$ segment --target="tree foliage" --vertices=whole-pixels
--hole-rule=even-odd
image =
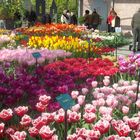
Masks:
[[[24,14],[23,3],[25,1],[21,0],[2,0],[2,2],[0,4],[0,18],[4,19],[11,18],[12,19],[13,18],[15,13],[17,12],[21,14]]]
[[[2,2],[0,4],[0,18],[13,18],[13,17],[15,13],[15,12],[19,12],[22,16],[23,14],[24,16],[25,10],[23,7],[24,0],[2,0]],[[63,10],[68,9],[73,12],[77,15],[78,7],[78,0],[55,0],[57,7],[58,19],[60,19],[60,17],[63,12]],[[52,4],[52,1],[54,0],[46,0],[46,12],[48,13],[50,12],[50,8]],[[34,8],[35,9],[36,0],[31,0],[32,4],[32,5]]]

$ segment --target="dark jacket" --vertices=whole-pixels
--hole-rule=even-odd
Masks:
[[[28,16],[29,17],[27,17],[29,22],[35,22],[37,18],[36,13],[33,11],[31,11]]]
[[[101,23],[101,20],[99,14],[98,15],[95,11],[92,15],[92,22],[93,24],[97,24],[97,25]]]
[[[76,25],[77,23],[77,17],[74,15],[73,14],[70,18],[70,24],[72,24]]]
[[[116,16],[115,21],[115,27],[120,27],[120,17]]]
[[[86,15],[85,14],[84,19],[85,24],[92,24],[92,15]]]
[[[131,24],[132,28],[140,27],[140,10],[136,13],[135,13],[132,19],[132,20]]]
[[[46,24],[51,24],[51,18],[49,14],[45,14],[47,15],[44,15],[42,19],[42,23],[44,24],[48,23]]]

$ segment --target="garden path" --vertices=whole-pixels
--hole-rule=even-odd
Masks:
[[[118,56],[121,55],[125,55],[125,56],[131,53],[133,51],[129,51],[129,45],[125,45],[125,46],[118,48],[117,54]]]

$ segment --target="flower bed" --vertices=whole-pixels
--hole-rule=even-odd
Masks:
[[[11,40],[10,36],[6,35],[0,35],[0,48],[3,44],[4,45],[10,42]]]
[[[8,33],[12,31],[9,30],[3,29],[0,29],[0,35],[6,34],[10,34]]]
[[[49,25],[39,25],[29,28],[21,28],[16,30],[21,32],[14,36],[7,36],[15,40],[13,47],[21,46],[25,49],[16,49],[11,50],[7,49],[0,50],[0,101],[0,139],[7,140],[7,139],[12,140],[60,140],[64,139],[64,126],[65,112],[55,98],[61,94],[70,94],[76,104],[71,109],[67,111],[68,133],[67,140],[129,140],[133,139],[138,140],[140,139],[140,112],[137,111],[140,109],[140,97],[137,93],[138,88],[136,80],[126,81],[121,80],[117,83],[115,83],[120,77],[116,77],[116,74],[127,73],[136,75],[139,68],[139,55],[130,54],[126,60],[124,57],[119,57],[118,68],[114,62],[114,58],[107,56],[103,56],[103,59],[99,58],[91,58],[91,56],[99,56],[103,54],[109,53],[114,51],[114,48],[108,47],[112,44],[115,48],[120,43],[121,37],[115,34],[113,38],[105,35],[93,36],[83,29],[73,25],[59,24],[53,24]],[[33,52],[39,52],[42,57],[38,58],[37,63],[35,59],[32,55]],[[1,47],[7,47],[7,43],[3,45],[4,40],[3,38]],[[77,58],[64,58],[68,56]],[[8,39],[6,35],[4,39]],[[86,58],[78,58],[82,56]],[[28,48],[28,45],[33,48]]]
[[[17,104],[28,104],[28,103],[33,106],[34,106],[34,102],[36,102],[38,96],[43,93],[48,95],[52,97],[52,103],[51,105],[50,103],[49,109],[54,110],[58,107],[52,104],[56,104],[55,103],[55,97],[62,93],[70,93],[72,90],[77,89],[79,90],[83,87],[90,87],[91,80],[95,78],[96,77],[106,75],[113,75],[118,72],[118,68],[115,67],[112,62],[107,59],[104,60],[100,59],[90,59],[89,63],[86,59],[81,58],[75,59],[77,58],[73,58],[71,59],[64,59],[64,61],[57,61],[48,65],[39,67],[37,69],[33,70],[28,67],[26,67],[22,65],[15,68],[11,69],[11,67],[8,63],[3,64],[3,70],[1,67],[0,80],[0,97],[3,102],[1,102],[2,107],[3,106],[14,106]]]
[[[18,32],[20,32],[27,35],[52,35],[67,36],[78,36],[82,34],[83,32],[84,30],[85,32],[85,28],[78,26],[66,24],[48,24],[44,25],[40,24],[36,24],[38,25],[28,28],[19,28],[15,30]]]
[[[118,83],[110,84],[110,78],[105,76],[103,82],[104,86],[99,88],[97,87],[99,83],[96,81],[92,81],[92,86],[93,88],[91,92],[87,89],[82,89],[82,91],[72,91],[71,94],[76,103],[67,113],[68,131],[68,140],[75,140],[79,139],[86,140],[87,138],[90,140],[117,140],[115,139],[124,140],[130,140],[132,139],[139,140],[140,136],[140,113],[136,111],[140,108],[140,96],[138,96],[137,102],[136,99],[137,81],[130,81],[132,82],[120,80]],[[36,110],[38,110],[37,116],[34,116],[31,112],[29,106],[19,106],[13,109],[3,109],[0,113],[0,117],[1,121],[0,126],[0,138],[8,138],[13,140],[17,139],[20,140],[31,139],[33,138],[37,140],[41,139],[50,140],[56,140],[64,138],[64,118],[65,113],[63,109],[60,109],[55,112],[48,113],[46,109],[51,98],[45,95],[41,95],[36,105]],[[136,110],[134,109],[136,104]]]
[[[91,40],[90,45],[90,50],[89,48],[89,44],[87,40],[82,40],[78,38],[71,37],[67,37],[51,36],[52,37],[48,36],[42,37],[36,36],[32,36],[29,40],[28,45],[33,48],[46,48],[50,50],[53,50],[60,49],[72,52],[74,56],[80,56],[84,55],[84,57],[89,50],[91,53],[92,54],[97,54],[99,55],[112,52],[114,51],[114,48],[112,48],[105,46],[96,46],[96,44],[97,40]]]
[[[55,50],[51,51],[47,49],[38,50],[36,49],[37,50],[27,49],[22,49],[18,48],[20,49],[12,49],[14,50],[6,49],[0,50],[0,62],[5,62],[3,61],[10,62],[18,62],[19,64],[23,64],[32,65],[36,64],[36,60],[33,56],[32,53],[37,52],[38,52],[42,55],[40,56],[42,57],[38,58],[38,64],[41,64],[45,62],[46,61],[52,62],[58,58],[63,58],[71,56],[71,53],[63,51],[64,50]]]
[[[120,56],[118,58],[119,69],[120,73],[130,74],[131,75],[136,75],[137,74],[137,70],[139,70],[140,64],[140,54],[136,54],[136,55],[132,53],[132,55],[131,53],[128,57]]]

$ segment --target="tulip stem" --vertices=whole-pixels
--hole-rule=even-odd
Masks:
[[[117,49],[118,47],[116,45],[116,62],[117,60]]]
[[[64,124],[65,122],[64,126],[65,124],[64,136],[64,140],[67,140],[67,110],[65,110],[65,120]]]
[[[140,71],[138,71],[138,78],[137,91],[136,95],[135,108],[135,114],[137,110],[136,106],[136,102],[138,98],[139,90],[140,78]]]

